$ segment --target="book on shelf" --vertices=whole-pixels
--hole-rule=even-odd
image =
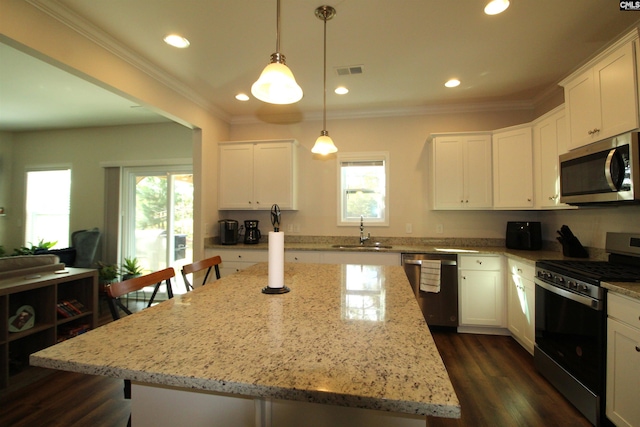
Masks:
[[[83,324],[64,327],[61,327],[58,332],[58,336],[57,343],[73,337],[77,336],[86,332],[91,329],[89,323],[83,323]]]
[[[57,303],[57,313],[63,317],[67,318],[79,315],[84,313],[88,311],[85,306],[76,299],[70,300],[62,300]]]

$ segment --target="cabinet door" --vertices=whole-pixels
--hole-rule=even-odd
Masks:
[[[293,143],[262,143],[254,145],[254,201],[256,209],[270,209],[273,204],[278,204],[281,209],[297,209],[296,191],[295,162],[294,151],[296,147]]]
[[[599,128],[599,115],[597,109],[598,101],[596,98],[596,85],[593,70],[589,69],[572,80],[564,89],[567,112],[569,140],[568,148],[573,149],[596,141],[593,130]]]
[[[493,140],[493,178],[494,189],[493,193],[494,203],[494,208],[533,208],[533,154],[531,128],[525,127],[520,129],[494,133]]]
[[[606,416],[618,426],[640,426],[640,406],[638,402],[638,387],[640,383],[640,329],[633,328],[610,317],[607,321],[607,342]]]
[[[496,271],[461,270],[460,275],[461,300],[460,315],[460,325],[491,326],[499,327],[503,325],[504,320],[503,315],[504,308],[503,303],[503,296],[502,277],[501,272]]]
[[[285,259],[285,262],[308,263],[320,263],[321,259],[320,252],[316,251],[285,251],[284,255]]]
[[[535,283],[527,278],[523,278],[524,292],[526,304],[526,310],[524,318],[524,323],[523,336],[522,340],[525,347],[532,355],[534,351],[535,341]]]
[[[569,206],[560,202],[559,155],[566,152],[566,122],[564,108],[535,125],[533,130],[535,155],[534,159],[535,169],[536,208],[568,208]]]
[[[601,130],[598,134],[598,139],[608,138],[631,130],[638,127],[638,109],[634,47],[633,43],[629,42],[605,58],[595,66],[594,73],[599,84],[596,98],[599,99],[601,116],[600,123]]]
[[[230,144],[228,145],[221,145],[219,151],[219,176],[218,209],[252,209],[253,205],[253,144]]]
[[[480,135],[473,137],[467,137],[465,140],[464,160],[465,170],[464,185],[465,189],[464,198],[464,204],[467,209],[492,208],[492,168],[491,137],[488,135]]]
[[[464,209],[464,198],[463,145],[461,136],[452,136],[450,137],[438,137],[434,139],[433,154],[433,166],[434,172],[433,177],[434,209]]]

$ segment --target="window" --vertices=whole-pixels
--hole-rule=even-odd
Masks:
[[[41,242],[57,242],[54,248],[69,248],[70,187],[71,183],[71,169],[54,170],[27,171],[25,234],[25,246],[37,245]]]
[[[384,152],[377,153],[343,153],[338,155],[339,166],[338,171],[339,175],[338,180],[340,186],[339,190],[338,213],[338,225],[359,225],[361,215],[368,226],[388,226],[388,218],[387,198],[388,190],[388,153]]]

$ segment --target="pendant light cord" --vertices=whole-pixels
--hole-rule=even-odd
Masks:
[[[323,131],[326,131],[326,71],[327,65],[326,67],[327,60],[326,37],[326,33],[327,19],[325,14],[324,21],[324,56],[323,79],[323,87],[324,85],[323,92]]]
[[[280,53],[280,0],[277,0],[277,15],[276,36],[276,53]]]

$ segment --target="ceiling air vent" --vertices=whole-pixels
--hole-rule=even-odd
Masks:
[[[335,70],[338,76],[355,75],[362,74],[363,72],[363,66],[361,65],[356,65],[352,66],[348,66],[336,67]]]

